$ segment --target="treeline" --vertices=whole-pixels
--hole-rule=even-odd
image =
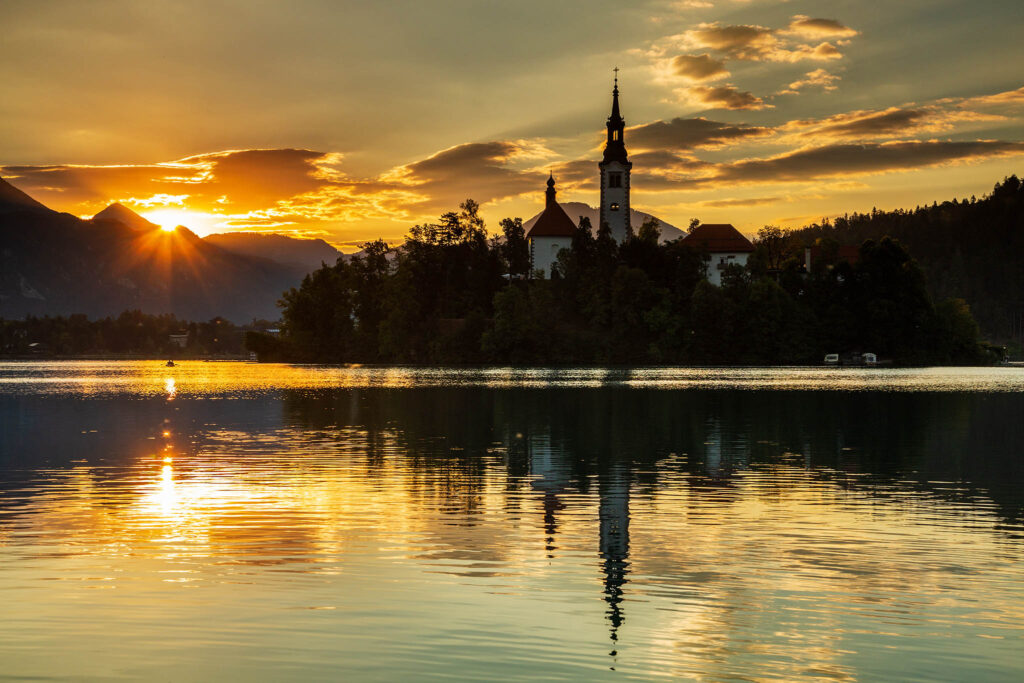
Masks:
[[[996,185],[991,194],[981,199],[973,197],[912,209],[849,215],[830,221],[826,220],[791,233],[792,240],[809,244],[817,242],[856,245],[888,235],[899,240],[921,265],[927,277],[929,292],[936,301],[958,296],[966,300],[985,334],[995,339],[1020,343],[1024,338],[1024,187],[1015,174]]]
[[[706,281],[709,257],[680,240],[659,244],[657,223],[648,223],[619,246],[604,225],[597,231],[584,219],[549,279],[529,273],[529,253],[521,218],[501,221],[502,238],[488,238],[476,203],[470,200],[435,223],[413,227],[401,248],[393,251],[383,242],[368,243],[361,255],[311,273],[281,300],[285,335],[281,340],[252,334],[251,345],[263,358],[329,362],[483,363],[780,364],[818,363],[826,353],[871,352],[904,364],[976,363],[991,360],[978,341],[978,328],[965,302],[951,298],[934,304],[922,270],[897,240],[865,241],[854,264],[826,255],[804,273],[802,247],[776,229],[762,229],[748,267],[729,266],[719,288]]]
[[[236,355],[244,352],[244,330],[219,317],[205,322],[192,322],[179,319],[172,315],[150,315],[132,309],[117,316],[91,320],[85,315],[42,317],[29,316],[22,320],[0,320],[0,354],[12,356],[139,354],[171,358],[200,355]],[[187,342],[184,348],[171,340],[171,335],[187,335]]]

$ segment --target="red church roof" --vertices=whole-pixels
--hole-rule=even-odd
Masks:
[[[688,235],[682,239],[687,244],[696,248],[706,250],[712,253],[736,253],[753,252],[754,248],[751,242],[730,224],[702,224],[697,227]]]
[[[556,191],[553,176],[548,177],[546,195],[546,206],[544,211],[538,218],[526,236],[527,238],[546,237],[571,237],[575,234],[576,226],[561,207],[555,200]]]
[[[548,205],[527,234],[528,238],[538,237],[559,236],[571,237],[575,234],[576,226],[559,204],[553,202]]]

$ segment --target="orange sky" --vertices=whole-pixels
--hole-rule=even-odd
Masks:
[[[1024,145],[1024,84],[1019,74],[1019,2],[908,0],[884,9],[855,2],[702,1],[470,3],[311,3],[295,8],[272,3],[14,2],[5,7],[5,38],[0,54],[5,96],[0,104],[0,175],[52,208],[88,216],[117,200],[159,223],[183,223],[201,234],[239,229],[321,236],[349,251],[368,238],[400,239],[409,227],[453,208],[467,196],[478,200],[492,229],[503,216],[529,217],[540,211],[547,171],[555,171],[561,201],[596,202],[599,147],[610,104],[611,66],[619,65],[627,146],[633,163],[633,206],[682,227],[694,216],[706,222],[730,222],[749,234],[765,223],[791,227],[846,212],[896,208],[985,193],[1003,176],[1020,171]]]

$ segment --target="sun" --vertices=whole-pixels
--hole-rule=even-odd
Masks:
[[[159,226],[164,232],[173,232],[177,226],[184,226],[201,236],[208,234],[213,231],[214,216],[203,212],[173,208],[162,208],[140,214],[147,220]]]

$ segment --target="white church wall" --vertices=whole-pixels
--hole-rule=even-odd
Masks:
[[[571,248],[571,237],[535,237],[530,239],[530,251],[533,270],[542,270],[546,277],[550,277],[554,265],[557,261],[558,253],[563,249]]]
[[[721,286],[722,282],[722,273],[727,265],[738,265],[746,267],[749,254],[742,252],[740,253],[712,253],[708,267],[707,278],[710,283],[717,286]]]

